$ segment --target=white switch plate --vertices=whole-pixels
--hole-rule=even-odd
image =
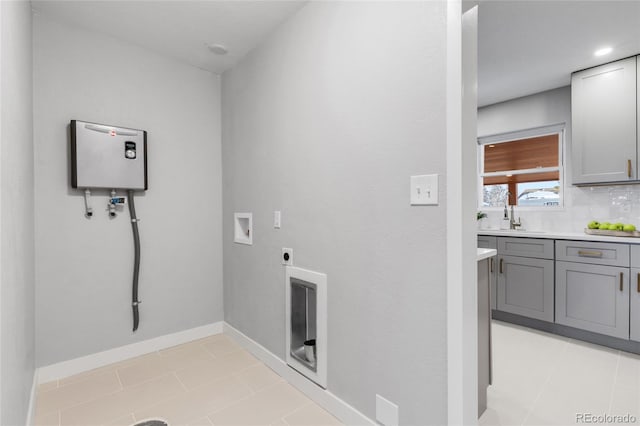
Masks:
[[[279,211],[274,211],[274,228],[279,229],[281,228],[281,212]]]
[[[410,201],[411,205],[438,205],[438,174],[431,174],[429,175],[423,175],[411,176],[410,181]]]
[[[399,422],[399,407],[395,404],[380,395],[376,395],[376,420],[380,423],[385,426],[398,426]]]

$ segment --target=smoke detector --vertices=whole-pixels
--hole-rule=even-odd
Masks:
[[[225,55],[229,52],[226,46],[219,44],[206,44],[207,48],[213,53],[217,55]]]

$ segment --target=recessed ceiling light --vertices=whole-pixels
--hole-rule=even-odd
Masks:
[[[595,51],[594,54],[596,56],[603,56],[608,54],[612,52],[613,49],[610,47],[605,47]]]
[[[213,53],[219,55],[224,55],[228,53],[228,49],[224,45],[218,44],[207,44],[207,48]]]

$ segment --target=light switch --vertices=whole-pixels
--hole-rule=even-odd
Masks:
[[[277,229],[281,228],[281,212],[279,211],[274,211],[274,228],[278,228]]]
[[[410,181],[410,187],[411,191],[410,196],[410,201],[411,205],[438,205],[438,174],[432,174],[430,175],[425,175],[411,176]]]

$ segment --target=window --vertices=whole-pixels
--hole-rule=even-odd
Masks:
[[[563,124],[500,135],[479,138],[479,208],[494,207],[502,207],[507,204],[525,207],[550,207],[562,205],[563,172],[562,167]]]

